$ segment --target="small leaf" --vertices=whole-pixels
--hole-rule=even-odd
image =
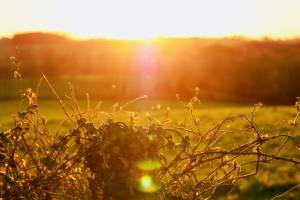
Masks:
[[[51,146],[54,150],[59,150],[60,146],[60,145],[56,143]]]
[[[167,144],[166,143],[166,147],[170,150],[174,150],[173,149],[175,145],[172,141],[169,140]]]
[[[72,129],[71,135],[73,136],[77,136],[81,134],[79,133],[81,133],[79,129],[75,129],[73,131]]]
[[[10,61],[15,64],[16,62],[17,64],[17,60],[14,56],[10,56],[12,57],[9,57]]]
[[[180,161],[181,159],[181,158],[178,154],[174,160],[174,163],[176,163]]]
[[[14,71],[13,76],[15,79],[21,79],[21,75],[18,71]]]
[[[190,137],[186,136],[181,140],[181,143],[183,147],[184,148],[188,147],[190,143],[189,142],[189,138]]]
[[[213,151],[218,151],[216,152],[221,151],[221,147],[217,146],[210,149]]]
[[[288,123],[292,126],[297,126],[297,122],[296,124],[295,120],[289,120]]]
[[[41,161],[49,170],[53,169],[57,164],[57,162],[51,158],[47,157],[43,158],[42,157]]]
[[[25,112],[18,112],[18,116],[21,118],[23,118],[29,113]]]
[[[161,153],[160,155],[159,153],[159,159],[164,162],[166,163],[167,161],[166,157]]]
[[[298,112],[300,112],[300,100],[298,101],[297,101],[295,105],[296,107]]]
[[[179,149],[184,149],[185,147],[186,146],[182,143],[178,143],[174,146]]]
[[[195,163],[197,160],[197,158],[195,157],[191,157],[190,161],[191,163]]]
[[[76,140],[76,144],[83,144],[83,143],[80,137],[79,136]]]
[[[77,123],[79,126],[84,126],[87,121],[85,118],[82,118],[78,120]]]
[[[212,175],[212,177],[211,175],[209,179],[211,183],[212,182],[215,180],[215,175]]]
[[[32,104],[28,106],[27,109],[29,111],[35,110],[39,107],[38,106],[37,104]]]

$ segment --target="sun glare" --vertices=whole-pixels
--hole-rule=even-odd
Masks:
[[[73,9],[69,11],[71,16],[76,16],[72,21],[62,12],[58,16],[57,27],[63,27],[75,37],[86,38],[101,36],[112,38],[129,39],[139,39],[148,40],[160,36],[194,36],[200,34],[211,36],[216,36],[236,34],[240,32],[246,33],[254,27],[247,26],[248,20],[246,15],[247,9],[246,4],[235,2],[234,6],[228,2],[224,2],[204,1],[188,1],[184,3],[181,1],[159,1],[155,0],[149,1],[142,0],[136,1],[132,0],[119,2],[113,1],[104,3],[101,1],[94,1],[88,8],[89,12],[81,11],[84,6],[80,3],[73,3]],[[75,13],[82,13],[82,15],[78,15]]]
[[[123,39],[148,39],[159,36],[177,36],[181,37],[192,36],[196,36],[221,37],[231,35],[241,35],[249,37],[257,37],[269,35],[275,37],[285,37],[294,36],[300,33],[300,28],[296,19],[300,17],[298,10],[300,6],[300,1],[294,0],[281,1],[279,0],[229,0],[225,1],[213,0],[139,0],[126,0],[122,1],[114,0],[107,1],[101,0],[72,1],[68,0],[63,1],[59,0],[29,0],[25,1],[15,0],[10,0],[0,7],[0,19],[7,19],[0,21],[0,35],[6,35],[13,34],[17,32],[27,32],[35,30],[58,32],[65,33],[77,38],[82,38],[101,37]]]

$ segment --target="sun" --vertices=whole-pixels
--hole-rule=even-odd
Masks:
[[[74,2],[70,7],[67,14],[62,11],[57,13],[57,18],[55,26],[65,30],[75,36],[82,38],[88,38],[100,36],[110,38],[133,39],[149,39],[160,36],[193,36],[201,34],[212,36],[217,36],[229,34],[236,34],[240,31],[245,31],[245,24],[247,20],[242,14],[245,8],[241,3],[237,2],[232,6],[226,2],[204,1],[186,1],[184,4],[183,1],[173,1],[167,0],[161,1],[155,0],[149,1],[143,0],[113,1],[90,1],[88,5],[84,2]],[[67,7],[69,3],[65,3],[63,7]]]

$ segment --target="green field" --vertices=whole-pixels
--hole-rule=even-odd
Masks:
[[[258,175],[245,181],[241,181],[237,190],[239,198],[248,199],[267,199],[276,194],[283,192],[296,184],[300,182],[299,167],[285,163],[283,165],[279,162],[274,161],[271,165],[263,165]],[[160,101],[144,99],[129,106],[121,112],[117,113],[111,117],[117,120],[128,121],[130,113],[134,112],[138,113],[136,124],[146,125],[150,124],[146,116],[149,114],[162,122],[170,120],[170,123],[176,125],[184,122],[186,112],[182,104],[176,101]],[[243,104],[212,102],[202,102],[194,107],[194,113],[199,121],[201,131],[205,131],[213,127],[226,117],[231,117],[238,116],[242,113],[249,116],[251,114],[252,106]],[[261,133],[266,135],[281,134],[286,134],[290,128],[288,121],[294,118],[296,114],[296,110],[294,106],[269,106],[265,105],[256,112],[255,119],[255,123]],[[56,100],[38,100],[39,108],[39,114],[46,117],[48,126],[50,131],[55,131],[61,122],[66,118],[59,104]],[[13,125],[13,116],[24,109],[26,105],[20,101],[15,100],[11,101],[8,100],[0,102],[0,129],[5,130]],[[94,113],[98,112],[97,120],[106,119],[107,115],[101,112],[112,112],[113,106],[116,102],[110,101],[104,101],[98,109],[95,108],[99,101],[92,100],[90,103],[90,108]],[[297,143],[291,141],[281,153],[282,156],[289,157],[300,158],[300,154],[296,147]],[[224,128],[228,131],[241,129],[246,126],[245,122],[240,120],[235,120]],[[88,110],[87,101],[80,99],[79,103],[81,111]],[[239,138],[239,135],[230,135],[225,139],[230,143],[234,143]],[[281,142],[280,140],[276,143],[268,145],[268,151],[275,147]],[[189,117],[186,122],[192,127],[192,121]],[[300,136],[299,132],[296,128],[295,135]],[[296,190],[294,194],[299,196],[300,192]],[[65,100],[66,108],[68,108],[68,101]],[[126,102],[119,102],[122,105]],[[250,136],[245,134],[245,138]]]
[[[121,120],[126,120],[131,112],[139,112],[138,123],[143,124],[148,123],[145,120],[145,116],[147,112],[154,115],[157,119],[164,120],[169,117],[174,124],[184,120],[185,108],[179,101],[168,101],[150,100],[144,99],[146,100],[141,100],[129,106],[122,112],[118,113],[115,117]],[[217,123],[226,117],[230,117],[238,115],[242,113],[250,113],[252,109],[252,105],[248,104],[243,104],[212,102],[203,102],[195,106],[194,111],[195,115],[199,118],[200,123],[204,129]],[[288,127],[288,120],[291,120],[296,114],[296,110],[294,106],[284,106],[264,106],[256,113],[256,123],[266,132],[272,132],[285,131]],[[19,100],[0,100],[0,128],[7,128],[13,123],[13,116],[26,107],[26,103]],[[53,126],[65,119],[66,117],[63,112],[58,101],[49,99],[47,100],[40,100],[39,103],[40,114],[46,116],[48,121],[48,125]],[[116,102],[118,101],[99,101],[91,100],[90,105],[90,109],[94,109],[97,105],[100,102],[100,106],[98,105],[98,111],[109,112],[113,110],[113,106],[117,103],[121,105],[126,103],[126,101]],[[83,111],[87,109],[87,100],[79,100],[78,102],[82,110]],[[167,108],[170,108],[169,115],[167,116]],[[235,126],[240,126],[240,123],[234,123]],[[66,107],[68,107],[68,101],[65,101]],[[160,106],[160,110],[156,108]]]

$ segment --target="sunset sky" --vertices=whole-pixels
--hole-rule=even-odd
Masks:
[[[0,0],[0,36],[11,36],[18,32],[45,31],[65,33],[73,37],[83,38],[96,37],[121,38],[128,39],[145,39],[160,36],[194,36],[217,37],[240,35],[254,38],[267,36],[277,38],[296,37],[300,36],[300,0],[105,0],[7,0]]]

